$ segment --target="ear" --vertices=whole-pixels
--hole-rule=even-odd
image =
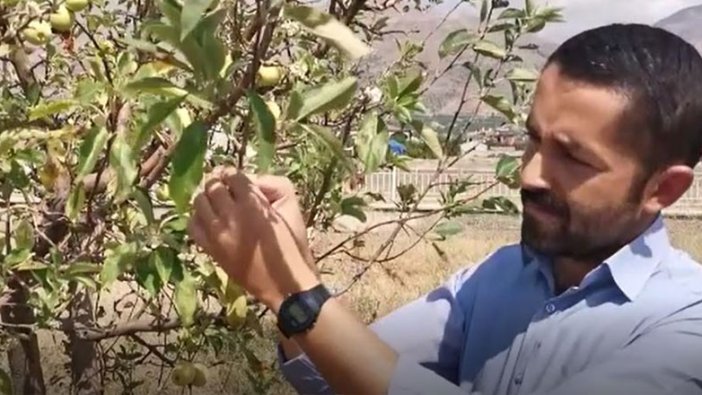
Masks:
[[[684,165],[673,165],[655,175],[648,183],[645,194],[646,198],[643,209],[650,214],[655,214],[672,205],[686,192],[693,182],[694,176],[694,172],[692,168]]]

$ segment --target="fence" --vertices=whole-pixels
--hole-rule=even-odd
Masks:
[[[415,169],[407,172],[395,170],[375,173],[365,176],[365,184],[361,192],[369,192],[382,195],[386,201],[374,203],[372,207],[378,209],[391,209],[397,206],[393,203],[398,201],[397,186],[405,184],[414,184],[418,191],[423,191],[432,181],[434,174],[434,169]],[[468,180],[479,185],[472,185],[462,196],[474,196],[495,182],[494,173],[467,169],[449,169],[438,177],[436,181],[439,185],[431,190],[419,205],[418,210],[428,210],[440,208],[440,192],[447,189],[446,184],[452,180]],[[693,185],[688,190],[686,194],[673,205],[664,211],[665,216],[702,216],[702,171],[697,171]],[[480,199],[497,196],[503,196],[508,198],[520,208],[521,204],[518,190],[513,190],[502,184],[498,184],[481,194]]]

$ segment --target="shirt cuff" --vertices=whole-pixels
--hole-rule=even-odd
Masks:
[[[277,349],[278,362],[281,372],[288,383],[300,394],[320,394],[334,394],[324,378],[319,373],[314,365],[305,354],[301,354],[291,359],[286,358],[279,343]]]
[[[432,371],[421,366],[417,362],[405,357],[399,356],[393,376],[392,376],[387,395],[467,395],[467,393],[462,392],[460,388]]]

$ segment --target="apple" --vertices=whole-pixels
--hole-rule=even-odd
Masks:
[[[49,20],[52,28],[56,31],[61,32],[66,32],[70,31],[74,23],[74,16],[72,12],[67,9],[64,5],[61,5],[55,13],[53,13],[49,16]]]
[[[44,21],[32,20],[22,32],[23,38],[29,42],[35,45],[43,45],[47,43],[52,36],[51,25],[49,22]]]
[[[174,384],[181,387],[191,385],[195,379],[196,371],[192,363],[188,362],[178,362],[174,368],[172,375],[172,380]]]
[[[67,9],[73,12],[77,12],[81,11],[90,5],[89,0],[66,0],[65,5]]]
[[[193,365],[193,370],[194,368],[195,372],[194,378],[191,384],[196,387],[202,387],[207,383],[206,374],[206,368],[201,364],[197,363]]]
[[[260,87],[268,87],[273,86],[279,83],[282,78],[283,74],[281,68],[276,66],[261,66],[258,70],[257,74]]]

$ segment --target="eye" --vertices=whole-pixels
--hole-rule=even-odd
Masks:
[[[564,154],[568,160],[570,160],[580,165],[585,166],[589,166],[591,165],[587,162],[577,157],[570,152],[566,150],[565,149]]]

